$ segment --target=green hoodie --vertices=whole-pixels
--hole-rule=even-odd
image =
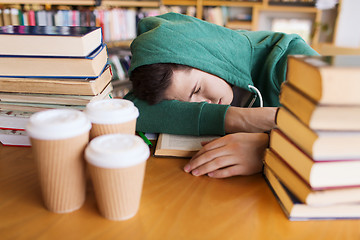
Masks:
[[[138,37],[131,43],[132,58],[129,73],[138,66],[156,63],[176,63],[190,66],[218,76],[233,85],[252,91],[248,85],[256,87],[262,95],[264,106],[279,106],[278,96],[280,91],[281,83],[285,80],[286,72],[287,55],[292,54],[317,55],[317,53],[296,34],[288,34],[265,31],[236,31],[200,20],[196,18],[174,13],[170,13],[154,17],[149,17],[141,20],[138,25]],[[164,132],[176,134],[205,135],[210,134],[225,135],[224,122],[226,112],[229,106],[204,103],[195,103],[181,102],[174,100],[165,100],[158,104],[151,106],[145,102],[135,98],[131,93],[124,97],[130,100],[138,107],[140,114],[137,123],[137,130],[147,132]],[[255,106],[260,106],[258,101]]]

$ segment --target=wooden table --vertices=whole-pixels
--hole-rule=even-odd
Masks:
[[[0,146],[0,239],[134,239],[222,239],[277,239],[298,240],[310,239],[323,240],[338,239],[360,239],[360,220],[346,220],[291,222],[286,218],[279,205],[263,178],[260,174],[247,177],[236,177],[225,179],[212,179],[208,177],[195,177],[182,171],[187,159],[157,158],[152,157],[148,160],[140,209],[137,215],[130,220],[117,222],[108,220],[100,216],[96,206],[92,187],[89,181],[86,201],[82,208],[72,213],[64,214],[57,214],[47,211],[43,205],[35,167],[31,154],[31,147],[6,147]]]

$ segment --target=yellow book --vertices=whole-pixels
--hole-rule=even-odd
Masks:
[[[293,151],[293,149],[283,153],[287,150],[281,150],[278,152],[276,148],[271,148],[266,151],[265,158],[265,162],[276,174],[282,181],[302,202],[313,205],[319,205],[352,202],[360,202],[360,180],[353,171],[347,175],[346,169],[353,168],[358,168],[360,164],[360,160],[354,163],[348,162],[312,162],[312,164],[308,162],[309,160],[302,156],[295,158],[300,154]],[[355,175],[355,179],[350,179],[350,178]],[[303,171],[302,166],[307,169]],[[285,143],[283,146],[286,147]],[[309,169],[309,164],[311,164]]]
[[[19,56],[14,56],[4,55],[0,57],[0,77],[52,77],[75,78],[96,78],[102,73],[107,63],[107,50],[105,45],[103,45],[86,57],[69,57],[47,56],[27,56],[23,55]]]
[[[113,87],[111,83],[109,83],[102,92],[94,96],[90,95],[80,95],[58,94],[48,94],[26,93],[12,93],[0,92],[0,104],[5,103],[11,105],[11,104],[32,103],[50,104],[71,105],[85,105],[90,102],[99,100],[112,98],[112,93]]]
[[[269,168],[265,165],[264,172],[264,176],[286,216],[293,221],[299,221],[321,219],[356,219],[360,218],[360,204],[356,203],[350,204],[338,204],[319,206],[314,206],[302,203],[289,191]]]
[[[320,131],[312,130],[302,122],[294,115],[283,107],[278,110],[276,117],[276,123],[278,128],[298,146],[305,152],[315,160],[319,161],[323,160],[354,159],[360,159],[360,131]]]
[[[112,74],[110,66],[107,66],[103,72],[99,77],[95,78],[32,78],[0,77],[0,88],[3,92],[26,93],[56,94],[79,95],[89,95],[94,96],[102,92],[104,88],[108,85],[112,78]]]
[[[281,88],[280,99],[280,103],[289,110],[305,124],[310,128],[316,130],[322,130],[359,131],[360,129],[360,105],[324,105],[318,104],[314,101],[313,101],[304,94],[297,90],[288,82],[284,82]]]
[[[360,70],[360,56],[353,55],[341,56],[310,56],[294,55],[288,57],[287,81],[312,99],[318,103],[323,104],[348,105],[360,105],[360,96],[359,92],[360,84],[359,78]]]

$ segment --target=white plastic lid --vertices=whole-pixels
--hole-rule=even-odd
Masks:
[[[130,121],[137,118],[140,115],[138,110],[131,101],[123,99],[106,99],[108,100],[103,100],[91,102],[87,104],[85,112],[90,120],[91,122],[99,124],[111,124],[122,123]]]
[[[34,113],[30,118],[26,126],[26,131],[30,137],[38,139],[47,140],[52,140],[69,138],[83,134],[91,129],[91,123],[83,112],[77,110],[71,109],[52,109]]]
[[[86,161],[95,166],[102,168],[123,168],[133,166],[143,162],[147,160],[150,154],[149,148],[147,144],[139,137],[135,135],[127,134],[109,134],[96,137],[89,143],[85,151],[85,157]]]

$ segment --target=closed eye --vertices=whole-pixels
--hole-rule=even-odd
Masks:
[[[193,95],[194,94],[198,93],[199,89],[200,91],[200,87],[197,89],[196,89],[198,85],[198,83],[197,81],[193,88],[190,94],[189,99],[191,99]]]
[[[201,89],[201,87],[200,87],[193,93],[195,94],[199,93]]]

